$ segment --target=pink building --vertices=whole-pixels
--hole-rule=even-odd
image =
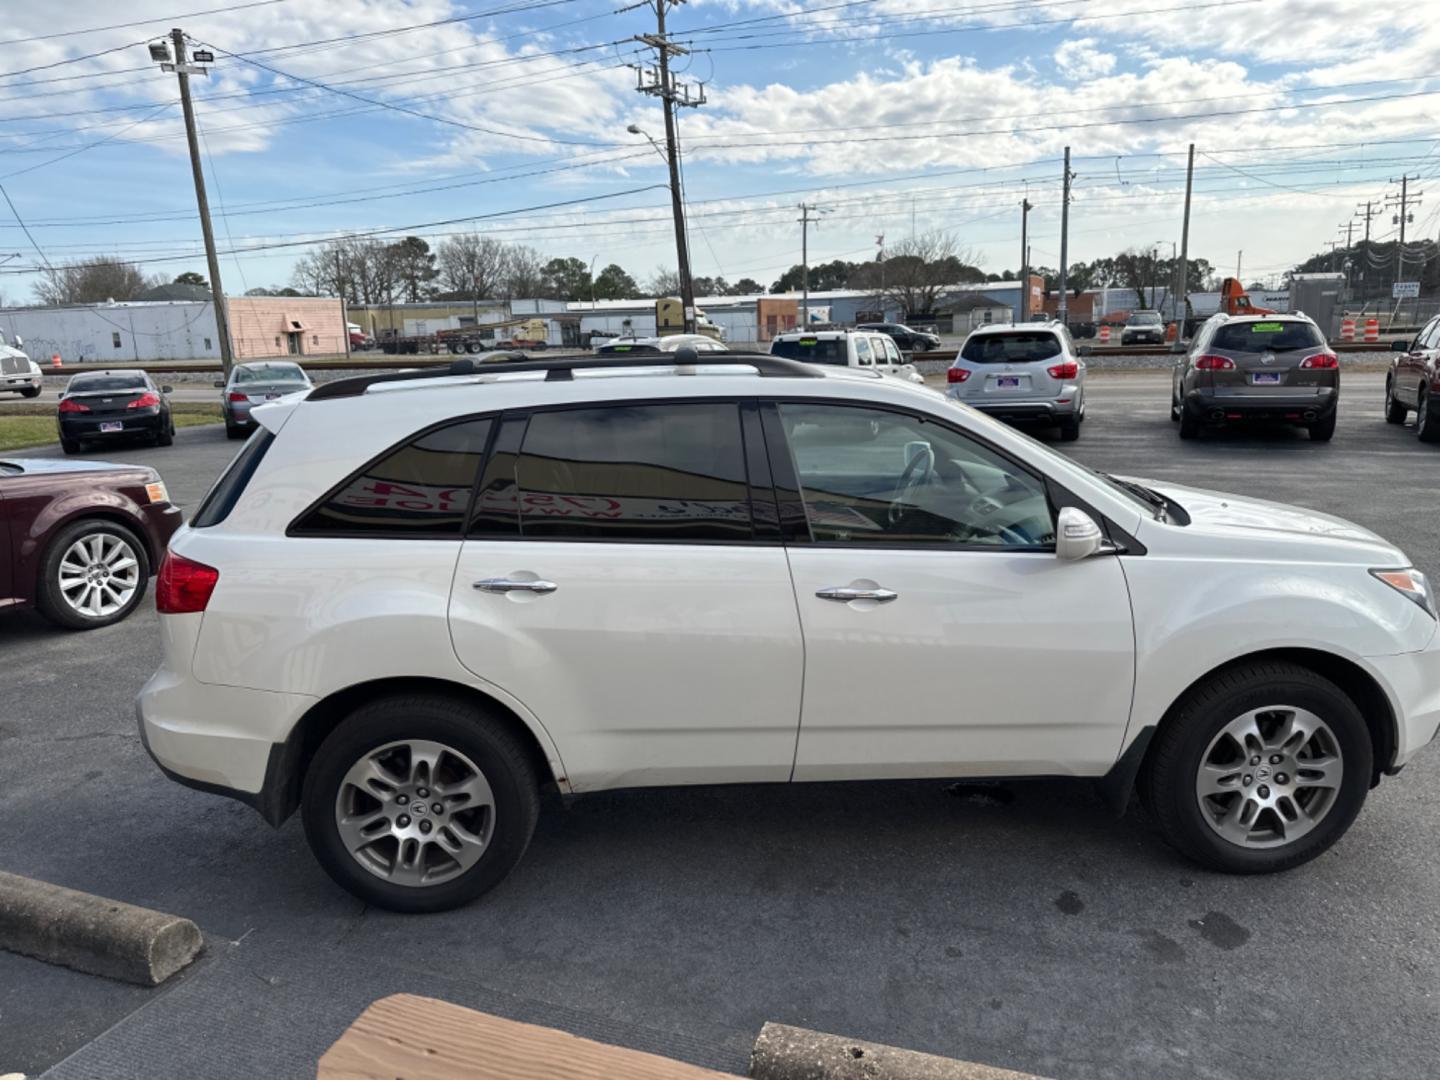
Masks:
[[[331,298],[258,297],[236,297],[227,299],[233,353],[236,361],[283,356],[327,355],[344,353],[346,349],[346,327],[342,301]]]

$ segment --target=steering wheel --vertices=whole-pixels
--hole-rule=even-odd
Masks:
[[[899,478],[889,506],[887,515],[890,526],[898,525],[911,508],[907,505],[909,494],[923,483],[933,457],[933,452],[922,451],[916,453],[907,464]],[[922,473],[921,465],[925,467]]]

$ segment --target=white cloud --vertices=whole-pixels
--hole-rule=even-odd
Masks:
[[[1111,74],[1116,65],[1116,58],[1113,53],[1106,52],[1095,38],[1087,37],[1064,42],[1055,50],[1053,57],[1057,68],[1064,77],[1074,81],[1083,81]]]

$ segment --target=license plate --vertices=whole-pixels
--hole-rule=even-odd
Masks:
[[[111,422],[103,422],[98,426],[101,433],[123,432],[124,426],[123,422],[117,421]]]
[[[1007,376],[998,376],[996,385],[1000,388],[1017,388],[1021,385],[1019,377]]]
[[[1257,372],[1252,374],[1252,385],[1277,385],[1281,383],[1282,379],[1281,373],[1275,372]]]
[[[281,395],[277,393],[267,393],[264,397],[265,401],[277,400]]]

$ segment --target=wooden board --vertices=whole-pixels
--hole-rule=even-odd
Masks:
[[[319,1061],[318,1080],[570,1080],[716,1080],[727,1075],[650,1054],[603,1044],[553,1029],[511,1021],[438,1000],[403,994],[383,998],[371,1004]]]

